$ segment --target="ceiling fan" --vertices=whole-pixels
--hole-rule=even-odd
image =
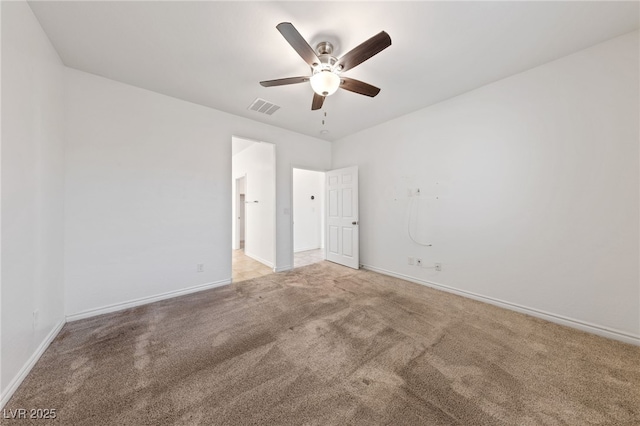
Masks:
[[[338,59],[333,56],[333,45],[326,41],[318,44],[315,51],[310,46],[291,23],[284,22],[275,26],[293,48],[311,68],[312,76],[291,77],[273,80],[261,81],[260,84],[265,87],[277,86],[302,83],[309,81],[314,92],[311,110],[317,110],[321,108],[326,97],[334,93],[339,88],[370,97],[374,97],[379,93],[380,89],[367,83],[342,76],[341,73],[353,68],[377,54],[391,45],[391,37],[383,31],[362,43]]]

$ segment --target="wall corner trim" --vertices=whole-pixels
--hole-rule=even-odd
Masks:
[[[215,288],[231,284],[231,278],[203,284],[182,289],[140,298],[96,308],[91,309],[68,315],[66,317],[67,322],[71,322],[104,314],[118,311],[151,303],[188,294]]]
[[[274,264],[271,262],[258,256],[253,253],[246,251],[246,247],[245,249],[245,255],[271,268],[274,268]]]
[[[273,268],[274,272],[276,272],[276,273],[288,271],[293,269],[294,268],[290,265],[285,265],[287,266],[282,266]]]
[[[363,264],[362,268],[411,282],[427,286],[436,289],[500,307],[546,320],[550,322],[566,326],[603,337],[620,341],[640,347],[640,335],[638,335],[614,329],[547,312],[513,303],[463,290],[458,289],[445,285],[429,281],[390,271],[370,265]]]
[[[0,401],[0,409],[2,409],[11,398],[15,392],[51,343],[56,337],[66,323],[66,320],[61,320],[56,324],[43,340],[15,377],[12,380],[7,387],[7,388],[2,394]]]

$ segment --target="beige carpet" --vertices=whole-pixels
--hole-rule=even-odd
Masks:
[[[359,425],[636,425],[640,424],[640,349],[467,299],[367,271],[353,271],[324,261],[286,273],[269,275],[221,288],[67,324],[4,409],[24,408],[56,408],[58,425],[170,425],[174,424]],[[29,424],[28,420],[6,421],[2,424]],[[32,424],[48,424],[40,419]]]

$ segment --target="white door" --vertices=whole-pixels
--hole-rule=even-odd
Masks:
[[[326,172],[326,259],[359,270],[359,243],[358,212],[358,166],[345,168]]]

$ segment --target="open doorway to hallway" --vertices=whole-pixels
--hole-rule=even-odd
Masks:
[[[325,172],[294,168],[292,174],[293,238],[293,264],[295,268],[319,262],[325,259]]]
[[[275,265],[275,145],[237,137],[232,137],[232,146],[232,281],[236,282],[254,278],[272,273]]]

